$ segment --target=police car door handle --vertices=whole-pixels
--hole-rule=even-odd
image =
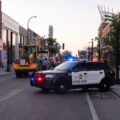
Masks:
[[[84,73],[85,76],[87,73]]]
[[[100,74],[103,74],[103,72],[100,72]]]

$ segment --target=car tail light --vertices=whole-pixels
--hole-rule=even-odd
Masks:
[[[42,83],[45,79],[44,75],[42,74],[38,75],[37,75],[36,79],[38,83]]]

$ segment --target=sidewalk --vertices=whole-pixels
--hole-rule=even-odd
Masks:
[[[116,85],[115,85],[111,87],[113,92],[116,94],[120,97],[120,84]]]
[[[11,68],[11,69],[8,73],[4,68],[0,67],[0,76],[8,75],[14,73],[14,71],[12,67]]]

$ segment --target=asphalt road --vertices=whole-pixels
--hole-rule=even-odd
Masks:
[[[14,75],[10,75],[8,76],[4,76],[0,77],[0,120],[120,120],[120,99],[111,92],[105,93],[101,93],[96,90],[97,89],[92,89],[87,92],[83,92],[82,90],[70,90],[67,94],[61,95],[63,94],[57,94],[53,91],[52,91],[48,93],[43,92],[41,89],[32,87],[29,84],[29,78],[25,78],[17,79]]]

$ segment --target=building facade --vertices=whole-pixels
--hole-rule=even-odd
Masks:
[[[19,32],[20,44],[23,45],[27,44],[27,31],[24,27],[20,26],[19,27]]]
[[[19,58],[19,45],[20,41],[19,36],[19,23],[10,17],[6,14],[2,12],[2,34],[3,48],[1,52],[1,63],[4,64],[7,60],[7,52],[9,49],[9,54],[10,56],[9,57],[11,65],[12,63],[13,62],[17,59]]]
[[[101,23],[100,27],[99,28],[98,37],[100,41],[100,46],[101,58],[106,60],[109,61],[110,60],[110,56],[111,52],[109,49],[113,50],[112,49],[111,46],[104,45],[104,41],[103,43],[104,38],[107,38],[109,36],[107,35],[110,31],[110,24],[112,23],[103,23],[105,22]]]
[[[49,25],[48,36],[51,38],[53,38],[53,26],[51,25]]]

